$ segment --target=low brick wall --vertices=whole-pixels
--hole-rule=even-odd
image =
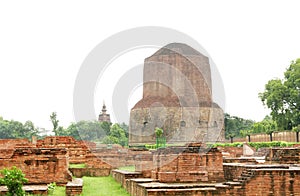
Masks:
[[[268,156],[267,155],[266,160],[273,163],[286,164],[299,164],[300,162],[300,148],[270,148],[270,152]]]
[[[74,176],[80,178],[84,176],[96,177],[109,176],[111,171],[111,169],[107,168],[69,168],[69,169],[73,175]]]
[[[75,178],[77,179],[73,179],[72,182],[68,182],[68,184],[66,186],[66,195],[69,196],[77,196],[81,194],[82,192],[83,184],[83,180],[80,178]]]
[[[171,147],[164,149],[158,149],[155,153],[153,159],[154,164],[155,168],[152,172],[151,178],[156,179],[160,182],[220,182],[224,181],[223,162],[222,154],[219,150],[215,148],[207,149],[197,146],[198,147]]]
[[[247,196],[266,195],[300,195],[300,170],[284,169],[256,169],[254,170],[255,174],[254,176],[245,186],[245,195]]]
[[[27,194],[44,195],[48,195],[48,186],[46,185],[24,185],[23,188]],[[6,195],[6,194],[8,191],[7,187],[5,186],[0,186],[0,195]]]
[[[217,147],[217,149],[221,151],[223,153],[228,153],[228,155],[226,156],[231,157],[241,157],[243,154],[243,147]]]
[[[226,185],[214,184],[202,184],[198,183],[196,184],[188,183],[190,184],[174,183],[166,183],[168,184],[160,183],[141,183],[143,184],[138,184],[136,188],[136,194],[132,196],[166,196],[164,195],[173,196],[205,196],[219,195],[226,196],[233,195],[238,192],[238,189],[232,189],[228,186]]]
[[[136,178],[141,178],[143,177],[141,172],[133,172],[118,170],[114,170],[110,173],[112,173],[112,177],[119,183],[121,184],[123,188],[126,188],[126,180]]]
[[[224,163],[223,165],[224,171],[224,175],[226,180],[228,181],[232,181],[239,178],[243,172],[247,170],[262,169],[268,169],[270,170],[275,169],[273,170],[282,169],[287,169],[290,167],[287,165],[257,165],[253,164],[251,165],[239,163]]]
[[[126,189],[128,193],[132,196],[139,196],[137,188],[138,185],[143,183],[147,183],[154,182],[154,180],[150,178],[138,178],[134,179],[130,179],[126,180]]]

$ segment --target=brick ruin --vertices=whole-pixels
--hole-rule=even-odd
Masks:
[[[156,179],[160,182],[215,182],[224,181],[223,162],[221,152],[214,148],[210,149],[206,149],[199,146],[190,146],[186,147],[175,147],[164,149],[159,149],[154,153],[153,158],[154,169],[152,171],[151,179]]]
[[[249,196],[260,195],[300,195],[300,164],[299,166],[300,151],[300,147],[290,148],[278,148],[268,149],[249,155],[249,149],[244,149],[245,157],[243,154],[243,147],[224,147],[217,149],[209,149],[196,145],[182,147],[169,147],[165,149],[159,149],[152,152],[153,157],[152,161],[148,160],[148,165],[137,163],[137,172],[129,172],[117,170],[112,171],[113,176],[132,196],[189,195],[195,196],[210,195],[245,195]],[[260,154],[261,157],[256,157]],[[150,178],[149,171],[151,172]]]
[[[70,137],[47,137],[32,143],[27,140],[0,140],[0,168],[15,166],[19,167],[26,175],[29,180],[29,184],[47,184],[53,182],[67,185],[68,195],[77,194],[82,190],[82,181],[78,184],[73,180],[68,168],[70,159],[75,163],[85,163],[86,167],[77,175],[82,175],[84,170],[86,176],[106,176],[112,173],[113,177],[132,195],[144,196],[169,195],[250,195],[299,195],[300,189],[300,164],[300,147],[286,148],[268,148],[260,150],[251,155],[241,147],[231,147],[207,148],[199,143],[185,146],[168,147],[150,151],[141,149],[128,149],[115,146],[111,149],[105,148],[96,148],[95,144],[87,142],[77,141]],[[115,167],[136,165],[136,172],[113,170]],[[73,175],[77,176],[76,172],[72,171]]]
[[[157,51],[155,54],[145,59],[144,67],[143,98],[131,109],[129,127],[129,146],[137,146],[151,143],[155,143],[155,139],[154,128],[159,127],[165,130],[164,135],[169,143],[186,143],[202,141],[220,141],[224,140],[224,124],[223,111],[212,99],[212,85],[209,58],[187,45],[179,43],[171,43]]]

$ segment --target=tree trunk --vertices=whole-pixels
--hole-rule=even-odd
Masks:
[[[230,140],[232,144],[233,142],[233,137],[230,137]]]
[[[272,137],[272,133],[268,134],[270,135],[270,140],[272,143],[273,138]]]
[[[251,142],[251,139],[249,134],[248,137],[248,142]]]
[[[299,142],[299,132],[297,130],[296,135],[296,142]]]

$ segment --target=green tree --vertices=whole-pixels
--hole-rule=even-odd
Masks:
[[[254,123],[252,129],[254,133],[265,133],[269,135],[270,137],[270,141],[274,140],[273,139],[272,136],[273,132],[277,131],[278,129],[276,121],[273,120],[270,116],[266,116],[263,120],[264,121]]]
[[[8,189],[8,191],[7,195],[10,196],[22,196],[26,194],[22,188],[24,183],[28,182],[28,181],[25,177],[25,176],[20,169],[19,169],[14,166],[10,169],[6,169],[1,170],[1,174],[3,175],[3,178],[0,179],[1,184],[6,185]]]
[[[110,144],[119,144],[123,146],[129,145],[128,144],[128,138],[126,136],[125,130],[121,128],[121,126],[117,123],[116,123],[112,125],[110,130],[110,134],[103,138],[103,143]]]
[[[31,139],[31,138],[34,134],[35,136],[38,135],[38,130],[31,121],[27,121],[23,124],[20,122],[12,120],[10,121],[2,119],[0,119],[0,138],[6,139],[23,138]]]
[[[241,130],[250,130],[254,122],[254,121],[246,119],[241,118],[236,116],[232,116],[226,113],[225,113],[224,117],[225,125],[225,134],[226,138],[230,138],[229,135],[234,135],[234,137],[242,137],[242,135],[240,133]]]
[[[248,142],[251,142],[251,133],[254,131],[252,130],[240,130],[240,134],[244,137],[248,136],[246,137],[248,137]]]
[[[226,136],[229,138],[230,138],[230,142],[233,143],[233,138],[236,136],[235,133],[230,133]]]
[[[53,127],[53,131],[57,137],[58,133],[57,131],[59,124],[58,126],[59,120],[57,118],[57,113],[56,112],[52,112],[50,116],[50,120],[52,123]]]
[[[77,139],[92,141],[102,141],[103,138],[107,135],[109,135],[110,129],[110,128],[106,126],[110,124],[104,124],[97,121],[80,121],[76,123],[72,123],[64,132],[64,135],[71,136]]]
[[[297,61],[292,61],[289,67],[284,73],[284,79],[273,79],[269,81],[265,86],[264,92],[260,93],[259,92],[259,96],[264,105],[271,109],[271,115],[273,119],[277,122],[279,129],[284,130],[291,130],[291,128],[300,124],[300,59],[295,60]]]
[[[99,122],[102,129],[105,133],[107,135],[111,134],[110,133],[110,129],[112,125],[112,123],[104,121],[105,122]]]
[[[126,137],[128,138],[129,136],[129,128],[127,124],[123,122],[123,123],[120,124],[120,126],[125,132]]]

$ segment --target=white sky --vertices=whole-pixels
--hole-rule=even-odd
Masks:
[[[157,0],[147,1],[109,1],[105,3],[98,1],[50,1],[0,1],[0,82],[1,86],[0,103],[0,115],[7,119],[12,119],[20,121],[32,120],[36,126],[51,129],[49,116],[53,110],[57,112],[61,125],[66,126],[73,121],[73,90],[76,76],[84,59],[95,46],[108,37],[123,30],[143,26],[161,26],[175,29],[189,35],[198,41],[208,52],[217,66],[222,77],[225,88],[226,100],[226,112],[242,117],[259,121],[268,113],[258,98],[258,93],[263,91],[267,81],[276,77],[282,78],[283,73],[293,59],[300,58],[300,46],[299,5],[298,1],[255,0],[247,1],[213,1],[192,1]],[[154,50],[142,50],[128,54],[112,63],[119,70],[126,72],[127,66],[143,63],[143,59],[152,54]],[[100,112],[103,100],[107,103],[108,109],[111,114],[111,97],[109,89],[113,89],[115,75],[108,72],[106,77],[111,79],[111,87],[95,90],[95,109]],[[137,99],[135,95],[131,102]]]

